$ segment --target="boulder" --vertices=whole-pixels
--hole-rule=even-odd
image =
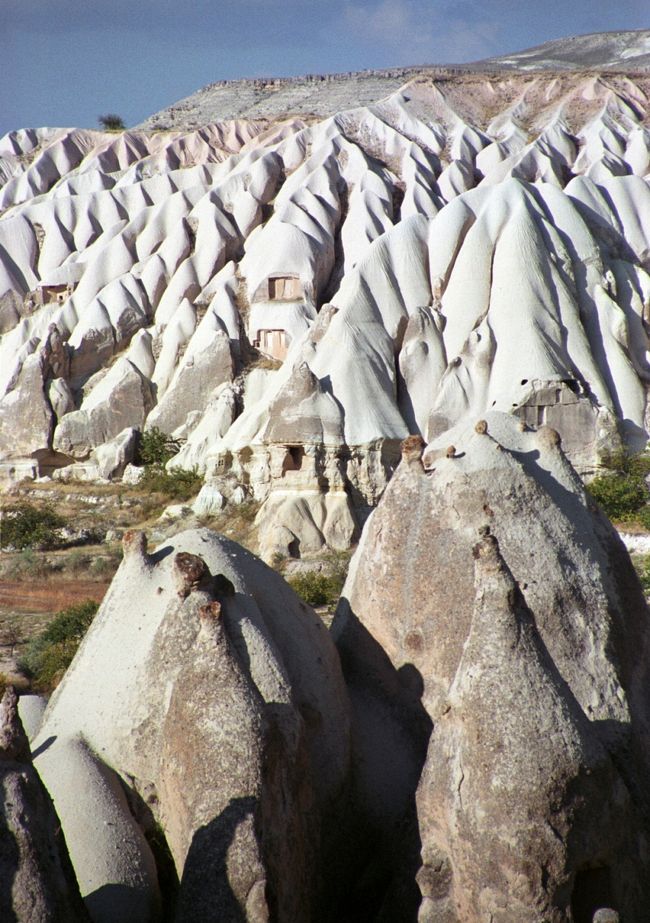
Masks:
[[[142,466],[138,466],[130,463],[125,466],[122,478],[123,483],[131,485],[137,485],[144,476],[145,474],[145,468]]]
[[[0,703],[0,791],[2,802],[0,814],[0,918],[17,923],[56,923],[63,920],[74,923],[88,920],[86,915],[59,822],[50,799],[33,766],[29,743],[18,714],[17,696],[13,688],[8,686]]]
[[[137,442],[137,431],[131,427],[127,427],[112,440],[96,447],[93,456],[101,478],[110,480],[114,478],[118,478],[124,474],[125,468],[134,461]]]
[[[53,443],[56,450],[77,459],[87,459],[93,449],[115,438],[127,428],[141,428],[154,402],[151,384],[130,360],[123,356],[90,392],[83,402],[79,410],[68,413],[61,419],[54,433]]]
[[[209,516],[218,514],[225,506],[226,500],[223,494],[219,491],[215,485],[206,483],[202,487],[192,505],[193,512],[198,516]]]
[[[27,356],[23,363],[13,387],[0,399],[0,456],[9,458],[24,455],[30,456],[39,453],[47,453],[51,447],[52,433],[56,421],[46,391],[47,369],[42,353],[38,352]]]
[[[304,361],[296,365],[287,381],[269,406],[268,421],[262,431],[261,439],[265,442],[298,444],[299,443],[321,443],[337,445],[343,442],[343,421],[340,407],[332,396],[325,390],[316,376]]]
[[[322,903],[329,865],[326,829],[335,824],[336,807],[347,784],[349,711],[337,654],[319,619],[275,573],[243,548],[203,528],[181,533],[150,556],[141,535],[128,532],[124,539],[124,561],[70,669],[50,701],[36,744],[52,741],[39,758],[39,768],[57,803],[83,893],[95,920],[154,920],[157,912],[151,857],[124,800],[125,789],[132,804],[146,804],[164,830],[180,877],[179,919],[236,920],[235,907],[249,920],[307,921]],[[124,900],[117,910],[100,899],[108,885]]]
[[[645,779],[648,773],[650,704],[648,610],[631,562],[614,529],[593,505],[562,451],[558,433],[545,427],[533,433],[510,417],[494,413],[462,435],[454,447],[439,441],[426,448],[419,436],[405,440],[401,464],[364,531],[332,629],[343,663],[355,717],[353,738],[359,806],[373,833],[374,864],[391,876],[398,894],[415,871],[421,895],[420,921],[591,920],[596,910],[614,909],[625,919],[642,919],[649,896]],[[411,891],[411,909],[403,919],[414,919],[418,901]],[[384,918],[390,920],[390,888]]]
[[[272,561],[275,554],[289,555],[295,557],[320,551],[325,547],[337,550],[344,550],[350,547],[358,529],[350,498],[345,491],[331,491],[324,493],[314,490],[292,490],[288,484],[283,490],[273,491],[260,509],[256,518],[259,540],[260,554],[265,561]]]

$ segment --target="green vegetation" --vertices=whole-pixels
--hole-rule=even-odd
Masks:
[[[144,466],[145,473],[138,485],[146,491],[163,494],[167,498],[178,500],[187,500],[198,492],[202,484],[202,478],[195,466],[191,469],[175,468],[167,471],[165,464],[178,453],[182,444],[180,440],[174,439],[155,426],[140,434],[136,458],[136,463]]]
[[[196,467],[189,469],[175,468],[169,471],[160,465],[147,465],[144,476],[138,485],[148,491],[160,493],[169,498],[181,501],[190,499],[200,490],[203,480]]]
[[[338,600],[341,588],[329,575],[315,571],[307,571],[290,578],[288,582],[295,592],[303,601],[312,606],[334,606]]]
[[[0,565],[0,578],[6,580],[15,580],[46,579],[61,572],[63,568],[62,564],[58,561],[53,560],[49,557],[29,549],[23,549],[15,555],[7,555]]]
[[[58,612],[46,629],[29,641],[20,662],[20,669],[32,679],[33,687],[42,692],[50,692],[57,686],[74,656],[98,609],[98,603],[90,599],[78,605],[72,606]]]
[[[139,434],[136,458],[136,464],[147,466],[164,466],[181,449],[182,443],[165,433],[157,427],[153,427]]]
[[[0,525],[0,548],[12,548],[19,550],[38,548],[43,549],[54,548],[62,543],[61,530],[67,527],[67,522],[49,506],[38,507],[26,502],[4,509]]]
[[[124,121],[120,116],[114,113],[106,113],[108,114],[98,116],[98,121],[101,127],[102,128],[107,131],[124,131],[126,128]]]
[[[313,570],[305,571],[289,578],[287,582],[301,599],[308,604],[315,607],[327,607],[330,611],[336,607],[346,578],[350,554],[345,552],[330,552],[325,558],[323,570],[319,571]]]
[[[593,479],[587,486],[587,490],[599,504],[610,519],[638,524],[646,528],[650,528],[650,492],[645,480],[650,472],[650,456],[646,454],[631,456],[621,451],[609,455],[604,461],[605,466],[610,469],[608,473]]]
[[[650,555],[632,555],[632,561],[646,596],[650,595]]]

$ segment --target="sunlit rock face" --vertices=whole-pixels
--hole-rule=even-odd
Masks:
[[[217,122],[198,128],[113,134],[69,129],[20,130],[0,140],[0,471],[5,479],[46,474],[117,478],[133,455],[103,447],[152,425],[186,441],[172,465],[197,466],[228,502],[233,495],[262,501],[259,523],[264,556],[349,545],[393,474],[399,441],[410,433],[432,440],[491,410],[511,412],[533,427],[549,423],[562,434],[565,450],[581,472],[595,469],[603,452],[623,443],[636,450],[648,439],[648,323],[650,319],[650,143],[647,76],[599,73],[437,75],[433,71],[402,73],[403,85],[376,83],[388,96],[352,109],[354,80],[333,116],[304,119],[277,115]]]
[[[547,426],[533,432],[505,414],[490,414],[458,435],[455,446],[405,439],[401,464],[365,528],[332,627],[349,688],[353,717],[352,751],[357,768],[355,801],[365,818],[377,864],[396,885],[417,879],[419,894],[398,889],[420,923],[477,923],[482,920],[595,921],[602,919],[643,919],[649,895],[646,788],[649,759],[648,609],[631,562],[614,529],[595,508],[563,452],[558,433]],[[383,920],[400,918],[389,888]]]
[[[150,555],[143,533],[129,532],[124,537],[124,560],[72,666],[50,700],[35,740],[36,766],[56,805],[82,894],[94,923],[156,923],[162,919],[158,877],[150,840],[154,820],[163,832],[180,881],[176,920],[216,922],[227,919],[302,921],[320,918],[310,909],[329,905],[337,893],[328,877],[339,803],[346,793],[349,759],[349,704],[338,658],[329,634],[315,612],[298,598],[280,576],[245,549],[207,529],[183,531]]]
[[[274,923],[394,923],[510,923],[520,920],[584,923],[645,920],[650,893],[648,775],[650,768],[650,613],[630,558],[615,530],[595,506],[565,455],[558,432],[547,426],[533,430],[510,414],[490,412],[457,435],[455,446],[413,435],[402,441],[400,464],[364,529],[330,631],[275,570],[235,543],[205,528],[183,530],[149,553],[144,532],[125,533],[124,559],[77,654],[42,715],[32,716],[34,766],[53,799],[82,895],[93,923],[157,923],[173,914],[175,921]],[[10,774],[28,744],[9,692],[1,731]],[[164,851],[166,841],[180,882],[176,890]]]

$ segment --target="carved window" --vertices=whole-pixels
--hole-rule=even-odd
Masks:
[[[280,300],[278,301],[300,299],[302,296],[302,292],[299,278],[291,276],[278,276],[269,278],[268,284],[269,286],[269,300]]]
[[[287,336],[285,331],[281,329],[268,329],[259,331],[259,347],[260,351],[270,356],[282,360],[286,357],[287,349]]]

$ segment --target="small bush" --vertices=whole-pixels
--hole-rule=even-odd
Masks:
[[[37,507],[28,503],[23,503],[4,510],[0,525],[0,548],[13,548],[19,550],[34,548],[53,548],[62,543],[61,531],[69,526],[67,522],[49,506]]]
[[[638,512],[648,499],[648,492],[642,480],[634,476],[612,474],[598,477],[591,481],[587,488],[592,497],[597,501],[610,519],[622,520]]]
[[[47,692],[52,691],[58,684],[73,658],[91,623],[98,608],[98,603],[88,600],[83,603],[69,607],[57,613],[46,629],[29,641],[20,662],[20,669],[33,680],[34,687],[40,691]]]
[[[98,122],[103,129],[107,131],[122,131],[126,129],[125,123],[121,117],[114,113],[106,113],[108,114],[98,116]]]
[[[86,572],[91,566],[93,559],[92,555],[86,552],[79,551],[75,551],[67,557],[66,564],[66,569],[77,575]]]
[[[636,520],[645,530],[650,531],[650,506],[645,506],[640,510],[638,511],[635,517]]]
[[[196,467],[189,469],[175,468],[169,471],[159,465],[147,465],[145,469],[145,473],[138,486],[148,491],[160,493],[171,499],[180,500],[187,500],[196,494],[200,490],[203,480]]]
[[[300,598],[309,605],[316,607],[323,606],[333,608],[336,604],[340,595],[342,584],[333,575],[315,571],[306,571],[289,579],[288,583]]]
[[[89,567],[89,572],[96,577],[104,577],[113,576],[120,564],[122,557],[121,552],[112,552],[107,555],[98,556],[93,559]]]
[[[155,426],[140,434],[136,454],[136,463],[142,465],[164,466],[171,458],[179,452],[182,444],[180,440],[174,439]]]
[[[610,469],[610,473],[595,478],[588,484],[586,489],[599,504],[610,519],[637,522],[648,528],[650,527],[650,492],[645,480],[650,472],[650,455],[627,455],[623,450],[610,454],[603,459],[604,466]]]
[[[650,555],[632,555],[631,558],[636,571],[645,594],[650,596]]]

